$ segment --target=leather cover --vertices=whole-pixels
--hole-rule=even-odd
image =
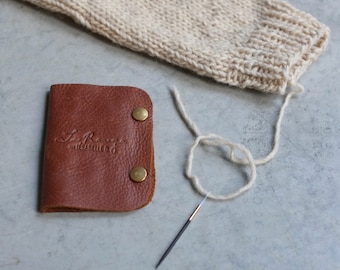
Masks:
[[[153,196],[155,185],[154,150],[153,143],[153,112],[152,103],[147,93],[138,88],[122,86],[103,86],[72,84],[52,85],[49,98],[43,166],[40,211],[44,212],[95,211],[131,211],[142,207],[149,203]],[[142,182],[135,182],[130,179],[129,173],[133,167],[144,167],[147,172],[147,178]],[[132,116],[132,111],[138,107],[144,107],[148,112],[148,118],[144,121],[136,121]]]

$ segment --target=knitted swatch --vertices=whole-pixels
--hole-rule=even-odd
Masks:
[[[190,70],[200,75],[212,78],[220,82],[243,88],[250,88],[273,93],[284,94],[288,84],[295,84],[306,69],[320,54],[326,46],[329,36],[329,29],[310,15],[295,8],[282,0],[144,0],[134,1],[114,0],[25,0],[49,10],[65,14],[87,28],[108,38],[116,43],[136,51],[143,52],[171,63]]]

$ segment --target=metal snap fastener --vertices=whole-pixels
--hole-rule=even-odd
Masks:
[[[135,108],[132,113],[132,116],[135,120],[140,121],[145,121],[148,117],[148,112],[145,108],[141,107],[137,107],[139,108]]]
[[[146,179],[147,175],[147,172],[145,168],[141,167],[134,167],[130,172],[130,174],[129,175],[131,180],[137,182],[142,182]]]

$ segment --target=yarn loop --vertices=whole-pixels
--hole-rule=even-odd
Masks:
[[[186,111],[178,90],[173,86],[172,92],[177,110],[188,128],[196,138],[189,151],[185,171],[185,175],[191,182],[195,190],[200,194],[214,200],[228,200],[236,198],[250,189],[254,185],[256,178],[256,166],[265,164],[272,160],[278,151],[279,145],[280,134],[283,116],[291,98],[295,95],[300,93],[304,90],[302,86],[296,83],[297,84],[290,84],[291,90],[286,96],[282,105],[276,122],[272,149],[269,154],[262,158],[254,159],[251,153],[244,145],[232,142],[218,135],[214,134],[203,135],[195,123],[190,118]],[[250,174],[245,185],[235,191],[225,195],[215,194],[206,190],[202,185],[198,177],[192,173],[193,161],[195,149],[201,144],[203,144],[215,147],[226,146],[230,147],[230,161],[236,164],[249,166],[250,170]],[[238,150],[244,154],[245,158],[236,157],[235,150]]]
[[[242,187],[236,191],[226,195],[218,195],[210,194],[207,196],[211,199],[220,200],[227,200],[232,199],[237,197],[251,188],[255,181],[256,177],[256,166],[254,160],[250,151],[242,145],[234,143],[219,136],[215,134],[210,134],[205,136],[203,135],[197,137],[194,143],[191,147],[188,158],[187,163],[185,174],[188,179],[190,179],[194,187],[200,194],[204,196],[209,193],[200,183],[198,177],[192,174],[192,169],[194,154],[195,149],[197,148],[199,144],[203,144],[216,147],[223,146],[228,146],[230,149],[230,157],[232,161],[234,158],[234,150],[239,150],[245,155],[247,163],[251,170],[250,175],[248,179],[247,184]]]

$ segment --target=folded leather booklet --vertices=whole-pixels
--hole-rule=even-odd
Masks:
[[[102,86],[75,84],[61,84],[51,86],[48,108],[41,189],[40,212],[79,211],[131,211],[142,207],[150,202],[154,194],[155,184],[154,150],[153,141],[153,112],[152,103],[147,93],[139,88],[123,86]]]

